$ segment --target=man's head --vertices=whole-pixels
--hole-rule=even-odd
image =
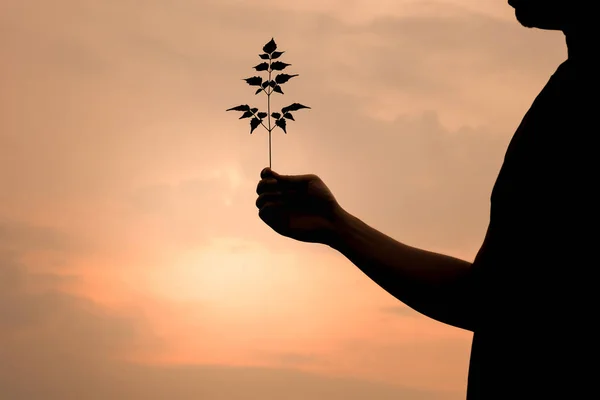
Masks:
[[[515,13],[516,17],[521,24],[526,27],[550,30],[562,30],[579,27],[583,22],[587,13],[592,11],[588,4],[596,2],[592,0],[508,0],[509,5],[515,8]]]

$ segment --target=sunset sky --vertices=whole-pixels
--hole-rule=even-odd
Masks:
[[[285,95],[272,94],[272,107],[279,108],[296,101],[312,108],[297,112],[286,134],[273,130],[272,169],[283,174],[319,174],[346,210],[400,242],[472,261],[487,229],[490,194],[510,138],[534,98],[567,55],[563,34],[521,28],[505,0],[250,0],[0,0],[0,400],[192,400],[340,400],[353,399],[464,400],[472,334],[423,317],[388,295],[340,254],[323,245],[300,243],[278,235],[259,219],[255,203],[260,171],[269,163],[268,134],[262,127],[249,134],[249,120],[225,109],[246,103],[266,111],[266,99],[241,79],[256,75],[262,46],[274,37],[290,74],[300,74],[283,85]]]

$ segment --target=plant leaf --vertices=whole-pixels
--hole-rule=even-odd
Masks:
[[[255,92],[255,95],[259,94],[262,90],[263,92],[263,89],[261,88],[259,89]]]
[[[274,40],[274,38],[272,38],[268,43],[263,46],[263,51],[266,53],[270,54],[274,52],[277,48],[277,46]]]
[[[246,105],[241,105],[227,109],[226,111],[232,111],[230,110],[241,111],[249,111],[250,109],[249,105],[245,104]]]
[[[247,111],[238,119],[241,119],[248,118],[253,116],[253,113],[251,111]]]
[[[281,112],[285,114],[286,113],[289,111],[296,111],[305,108],[309,109],[311,108],[298,103],[294,103],[281,109]]]
[[[265,116],[266,118],[268,114],[265,112],[261,112],[257,113],[258,118],[262,119],[261,120],[265,118]]]
[[[278,70],[278,71],[282,70],[288,66],[292,65],[290,64],[279,61],[276,61],[271,64],[271,70]]]
[[[271,115],[272,117],[276,119],[280,119],[281,118],[281,114],[276,112],[273,112]]]
[[[271,55],[271,59],[276,59],[280,57],[285,51],[274,51]]]
[[[284,132],[284,133],[288,133],[286,131],[286,120],[282,118],[276,120],[276,126],[280,127]]]
[[[259,57],[262,59],[268,59],[270,58],[269,54],[265,54],[267,53],[263,54],[259,54]]]
[[[264,71],[268,70],[269,66],[270,65],[266,62],[264,62],[252,67],[257,71]]]
[[[250,135],[260,124],[261,122],[262,121],[256,118],[253,118],[250,122],[250,128],[251,126]]]
[[[273,91],[281,94],[285,94],[284,93],[279,85],[276,85],[273,89]]]
[[[260,86],[262,83],[262,77],[258,76],[253,76],[255,77],[246,78],[244,79],[249,85],[254,86]]]
[[[272,80],[270,81],[269,82],[269,86],[274,88],[277,84],[276,83],[276,82]]]
[[[287,112],[282,116],[285,118],[295,121],[295,119],[294,119],[292,114],[288,112]]]
[[[269,80],[265,81],[264,81],[261,86],[262,86],[263,90],[264,89],[269,86],[270,82]]]
[[[258,108],[252,108],[249,110],[253,113],[256,113],[258,110]]]
[[[290,79],[296,76],[298,76],[298,74],[288,75],[290,74],[278,74],[275,78],[275,82],[279,84],[282,84],[286,82]]]

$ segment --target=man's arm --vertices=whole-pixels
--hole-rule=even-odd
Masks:
[[[414,310],[438,321],[460,328],[473,331],[475,323],[472,309],[474,305],[472,295],[474,286],[473,282],[472,263],[452,257],[412,247],[399,242],[371,227],[342,209],[335,223],[335,234],[330,246],[341,253],[381,287]]]

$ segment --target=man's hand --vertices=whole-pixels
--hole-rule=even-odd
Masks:
[[[261,173],[261,179],[258,184],[256,205],[259,210],[259,217],[276,232],[284,236],[304,242],[319,243],[330,245],[334,235],[336,218],[341,214],[342,210],[332,193],[321,179],[314,174],[302,175],[281,175],[266,167]]]

